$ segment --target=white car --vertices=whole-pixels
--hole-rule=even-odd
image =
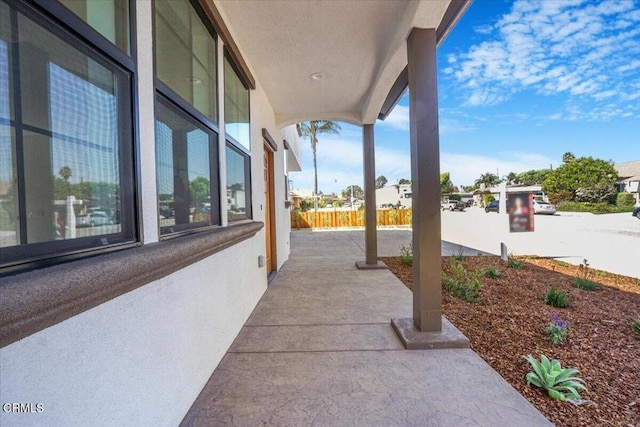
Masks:
[[[113,219],[108,216],[105,212],[93,212],[93,213],[78,215],[76,217],[76,228],[85,227],[91,227],[105,225],[113,224],[114,223]]]
[[[536,214],[543,214],[552,215],[556,213],[556,206],[552,204],[542,201],[534,200],[533,205],[535,215]]]

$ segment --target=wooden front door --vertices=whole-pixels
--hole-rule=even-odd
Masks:
[[[273,153],[269,147],[265,143],[264,150],[264,201],[266,246],[266,263],[265,263],[267,275],[277,269],[276,257],[275,234],[275,210],[273,176]]]

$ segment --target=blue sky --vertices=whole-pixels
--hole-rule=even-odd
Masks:
[[[560,165],[563,152],[571,151],[577,156],[592,156],[620,163],[640,159],[640,0],[619,1],[532,1],[476,0],[438,50],[441,172],[449,171],[455,185],[469,185],[482,173],[499,171],[499,175]],[[319,189],[325,193],[337,192],[351,184],[362,185],[361,128],[341,122],[342,131],[339,136],[321,136],[318,147]],[[375,125],[376,175],[385,175],[391,184],[402,178],[410,178],[408,94],[386,120]],[[302,140],[303,171],[290,175],[295,188],[313,189],[313,166],[309,140]]]

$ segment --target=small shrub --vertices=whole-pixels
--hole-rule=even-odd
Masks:
[[[621,192],[617,194],[616,201],[616,206],[621,207],[629,207],[627,206],[633,207],[635,203],[635,197],[630,193],[625,192]]]
[[[529,362],[534,371],[526,374],[527,385],[532,385],[545,389],[550,397],[557,400],[581,400],[578,390],[587,390],[583,379],[573,376],[580,371],[572,368],[562,368],[559,361],[555,360],[550,361],[545,355],[541,355],[541,360],[539,361],[530,355],[523,357]]]
[[[632,321],[631,325],[633,329],[640,338],[640,316],[637,317],[637,318]]]
[[[566,262],[562,261],[558,261],[558,264],[563,267],[567,267],[570,265]]]
[[[576,277],[576,279],[575,283],[577,288],[583,290],[589,291],[593,291],[597,289],[599,285],[598,283],[579,277]]]
[[[584,259],[583,262],[579,266],[579,274],[576,278],[576,287],[582,290],[592,291],[598,288],[599,284],[593,281],[595,274],[589,267],[588,259]]]
[[[400,259],[403,264],[408,266],[412,266],[413,261],[412,244],[411,242],[408,246],[402,245],[400,248]]]
[[[490,267],[485,270],[485,276],[494,279],[498,278],[501,276],[501,272],[496,268],[494,267]]]
[[[450,258],[456,261],[463,261],[464,259],[464,250],[461,244],[460,246],[459,244],[458,248]]]
[[[555,286],[551,286],[546,292],[544,296],[544,300],[545,304],[550,305],[557,308],[565,308],[567,305],[567,293],[557,290]]]
[[[568,333],[569,322],[562,320],[558,314],[551,313],[552,321],[548,323],[545,329],[546,334],[549,341],[553,346],[556,346],[562,344]]]
[[[524,268],[524,262],[516,259],[514,258],[513,254],[509,254],[508,257],[507,262],[507,266],[510,268],[516,269],[520,269]]]
[[[482,272],[479,268],[470,273],[466,271],[462,263],[451,258],[450,261],[450,273],[448,274],[443,272],[442,277],[445,288],[452,296],[463,299],[468,302],[476,302],[478,299],[478,293],[481,287],[481,278]]]
[[[561,212],[590,212],[596,214],[618,213],[627,212],[631,212],[633,209],[633,204],[629,206],[622,205],[618,206],[604,202],[593,203],[587,202],[563,202],[556,205],[557,210]]]

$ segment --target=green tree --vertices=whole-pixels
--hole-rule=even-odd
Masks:
[[[518,174],[516,178],[515,182],[519,184],[530,185],[541,185],[544,181],[551,171],[551,169],[541,169],[537,170],[531,170],[524,172]]]
[[[202,176],[198,176],[189,182],[189,190],[191,202],[190,205],[197,208],[201,207],[202,203],[206,202],[210,196],[210,185],[209,181],[206,177]]]
[[[346,198],[347,197],[351,198],[351,189],[353,186],[353,198],[356,199],[363,199],[364,197],[364,192],[360,186],[356,185],[352,185],[342,190],[342,196]],[[353,202],[353,199],[349,201]]]
[[[567,162],[548,174],[543,184],[543,188],[548,192],[552,202],[569,201],[579,201],[591,198],[603,197],[618,179],[618,175],[613,163],[603,160],[590,157],[581,157]],[[615,192],[610,194],[611,197],[615,196]]]
[[[400,185],[411,184],[411,181],[407,179],[401,178],[398,182]]]
[[[377,176],[375,183],[376,189],[385,187],[385,186],[388,182],[387,178],[383,175],[382,175],[378,177]]]
[[[510,172],[507,176],[507,184],[509,185],[518,183],[517,178],[517,174],[513,172]]]
[[[313,154],[314,176],[314,195],[318,195],[318,184],[317,161],[317,148],[318,140],[317,136],[320,134],[338,134],[341,129],[339,125],[332,121],[321,120],[317,121],[304,122],[300,124],[300,129],[303,137],[306,137],[310,139]],[[317,211],[317,198],[314,198],[314,207]]]
[[[568,163],[574,161],[576,158],[574,154],[570,152],[567,152],[563,154],[562,159],[563,163]]]
[[[454,186],[450,178],[450,174],[449,172],[445,172],[440,174],[440,178],[441,194],[449,194],[453,192],[454,190]]]
[[[475,180],[475,184],[479,186],[483,184],[487,187],[491,187],[497,185],[501,182],[501,179],[497,175],[490,172],[486,172],[488,173],[483,174],[477,179]]]

